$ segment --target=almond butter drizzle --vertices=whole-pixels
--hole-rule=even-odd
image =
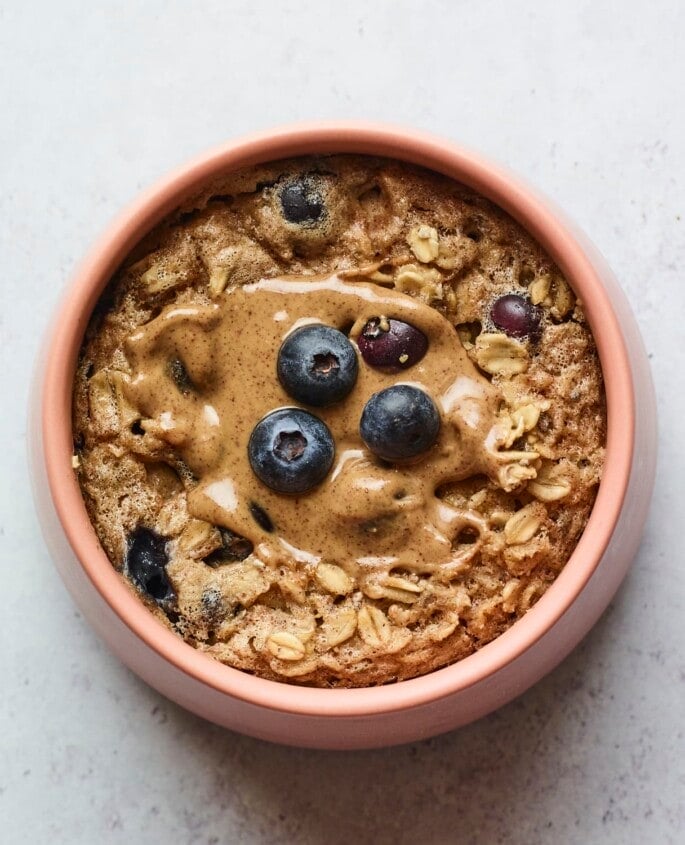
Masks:
[[[480,534],[483,518],[471,511],[456,509],[435,494],[440,485],[482,473],[499,483],[507,463],[500,448],[507,434],[497,417],[502,394],[471,364],[452,325],[434,309],[409,296],[371,284],[346,282],[335,277],[268,279],[227,292],[219,303],[205,306],[172,306],[127,339],[127,352],[134,374],[126,389],[128,398],[177,451],[199,481],[187,499],[191,515],[229,529],[253,542],[255,557],[271,567],[337,563],[352,575],[396,569],[452,577],[474,553],[476,547],[460,547],[456,539],[464,528]],[[277,352],[286,334],[303,325],[320,322],[347,331],[353,343],[371,317],[392,317],[413,324],[428,336],[428,350],[423,359],[406,372],[390,375],[372,369],[360,358],[357,384],[346,400],[324,409],[308,409],[327,422],[337,447],[333,468],[324,482],[308,494],[297,497],[275,493],[261,483],[252,472],[247,456],[248,441],[254,425],[271,410],[295,404],[279,383],[276,373]],[[357,430],[364,403],[377,391],[396,383],[410,383],[428,392],[441,412],[442,424],[437,442],[426,455],[410,466],[387,466],[366,449]],[[192,386],[181,390],[170,373],[174,361],[181,361]],[[269,515],[275,530],[268,532],[257,524],[251,509],[255,504]]]

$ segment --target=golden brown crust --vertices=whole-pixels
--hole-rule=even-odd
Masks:
[[[277,162],[224,178],[170,217],[137,247],[112,282],[91,321],[82,350],[74,388],[74,430],[79,479],[93,524],[114,567],[123,572],[129,535],[140,524],[169,539],[167,572],[178,600],[170,608],[142,598],[157,617],[198,648],[231,665],[265,677],[319,686],[365,686],[420,675],[466,656],[510,627],[544,592],[569,558],[589,517],[602,467],[606,417],[600,366],[582,310],[557,268],[524,231],[499,209],[467,189],[436,174],[395,162],[348,155]],[[502,418],[511,430],[509,449],[535,452],[534,471],[500,484],[481,475],[447,485],[440,492],[448,503],[476,513],[484,526],[469,563],[446,579],[403,573],[382,593],[345,581],[339,567],[312,569],[304,565],[272,569],[251,558],[214,567],[205,561],[221,544],[220,532],[188,513],[187,496],[195,482],[168,441],[140,428],[137,412],[127,401],[124,384],[132,371],[124,351],[124,339],[170,304],[210,304],[236,286],[277,275],[334,273],[396,289],[422,299],[455,325],[469,358],[502,394]],[[488,320],[490,305],[499,295],[525,292],[544,312],[539,340],[514,341],[501,334]],[[315,172],[326,209],[323,225],[298,227],[283,222],[276,196],[285,179]],[[473,539],[467,533],[457,540],[467,547]]]

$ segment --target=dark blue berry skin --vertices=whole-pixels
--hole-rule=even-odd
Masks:
[[[125,571],[136,586],[162,606],[169,606],[175,602],[176,596],[166,573],[166,566],[168,562],[168,555],[166,549],[167,539],[142,526],[138,526],[129,536],[125,565]]]
[[[405,322],[393,319],[387,320],[388,330],[382,330],[380,318],[373,318],[366,323],[357,341],[363,360],[372,367],[388,373],[394,373],[411,367],[423,358],[428,348],[428,339],[420,330]]]
[[[278,377],[283,387],[292,398],[304,404],[316,407],[324,407],[340,401],[350,393],[354,386],[358,373],[358,363],[355,349],[347,337],[335,328],[319,324],[302,327],[286,337],[278,353],[277,370]]]
[[[360,434],[368,448],[377,456],[389,462],[401,462],[413,459],[427,451],[436,441],[441,425],[439,412],[434,402],[424,391],[409,385],[400,384],[385,389],[373,395],[366,404],[362,413],[360,424]]]
[[[540,309],[533,305],[528,298],[518,294],[507,294],[498,298],[491,306],[490,316],[494,325],[508,335],[517,338],[531,337],[536,338],[539,333],[541,319],[542,315]]]
[[[220,528],[219,530],[221,537],[222,543],[221,547],[208,555],[204,560],[209,566],[216,567],[224,563],[241,561],[247,558],[253,552],[253,545],[249,540],[234,533],[228,529]]]
[[[327,475],[333,463],[335,448],[330,430],[321,420],[308,412],[298,408],[284,408],[271,412],[254,427],[248,446],[248,456],[253,472],[266,486],[280,493],[295,494],[305,493],[317,486]]]
[[[288,182],[280,189],[280,202],[284,218],[289,222],[295,224],[309,226],[316,224],[324,214],[325,206],[322,194],[317,185],[315,177],[305,176],[299,179]]]

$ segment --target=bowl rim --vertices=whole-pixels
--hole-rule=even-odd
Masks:
[[[634,391],[628,353],[620,325],[603,282],[570,226],[545,199],[502,167],[446,139],[400,126],[348,121],[307,123],[276,128],[232,140],[191,159],[142,193],[105,231],[76,271],[57,310],[47,344],[41,402],[41,431],[48,488],[61,526],[81,568],[104,601],[129,630],[161,658],[186,675],[224,695],[271,710],[318,717],[362,717],[414,708],[453,695],[483,681],[524,654],[566,613],[596,570],[614,532],[628,487],[633,455],[635,422]],[[377,687],[345,689],[323,689],[264,679],[228,666],[192,647],[158,621],[111,565],[90,522],[71,462],[73,451],[71,409],[72,384],[78,353],[91,312],[104,286],[131,248],[169,212],[220,174],[263,162],[316,153],[347,153],[381,155],[424,166],[463,183],[489,198],[516,219],[554,259],[581,300],[596,342],[604,378],[607,407],[607,437],[604,469],[596,500],[587,525],[567,564],[538,602],[505,632],[467,658],[423,676]]]

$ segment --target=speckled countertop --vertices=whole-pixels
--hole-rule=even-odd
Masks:
[[[685,6],[668,0],[585,0],[564,4],[517,0],[289,2],[41,2],[0,2],[0,236],[2,264],[0,323],[1,439],[0,532],[3,625],[0,727],[0,838],[5,843],[372,843],[681,843],[685,821],[685,750],[682,731],[685,695],[685,556],[681,539],[685,468],[682,445],[685,296],[685,118],[683,107]],[[25,409],[31,366],[41,330],[75,262],[116,211],[144,185],[196,152],[236,134],[286,121],[318,117],[363,117],[415,124],[471,145],[516,169],[554,197],[590,233],[616,270],[637,313],[653,364],[659,398],[661,457],[652,514],[637,563],[609,610],[587,639],[554,673],[514,703],[472,726],[430,741],[383,751],[339,754],[275,747],[207,725],[154,693],[107,652],[74,608],[49,561],[35,521],[25,466]]]

